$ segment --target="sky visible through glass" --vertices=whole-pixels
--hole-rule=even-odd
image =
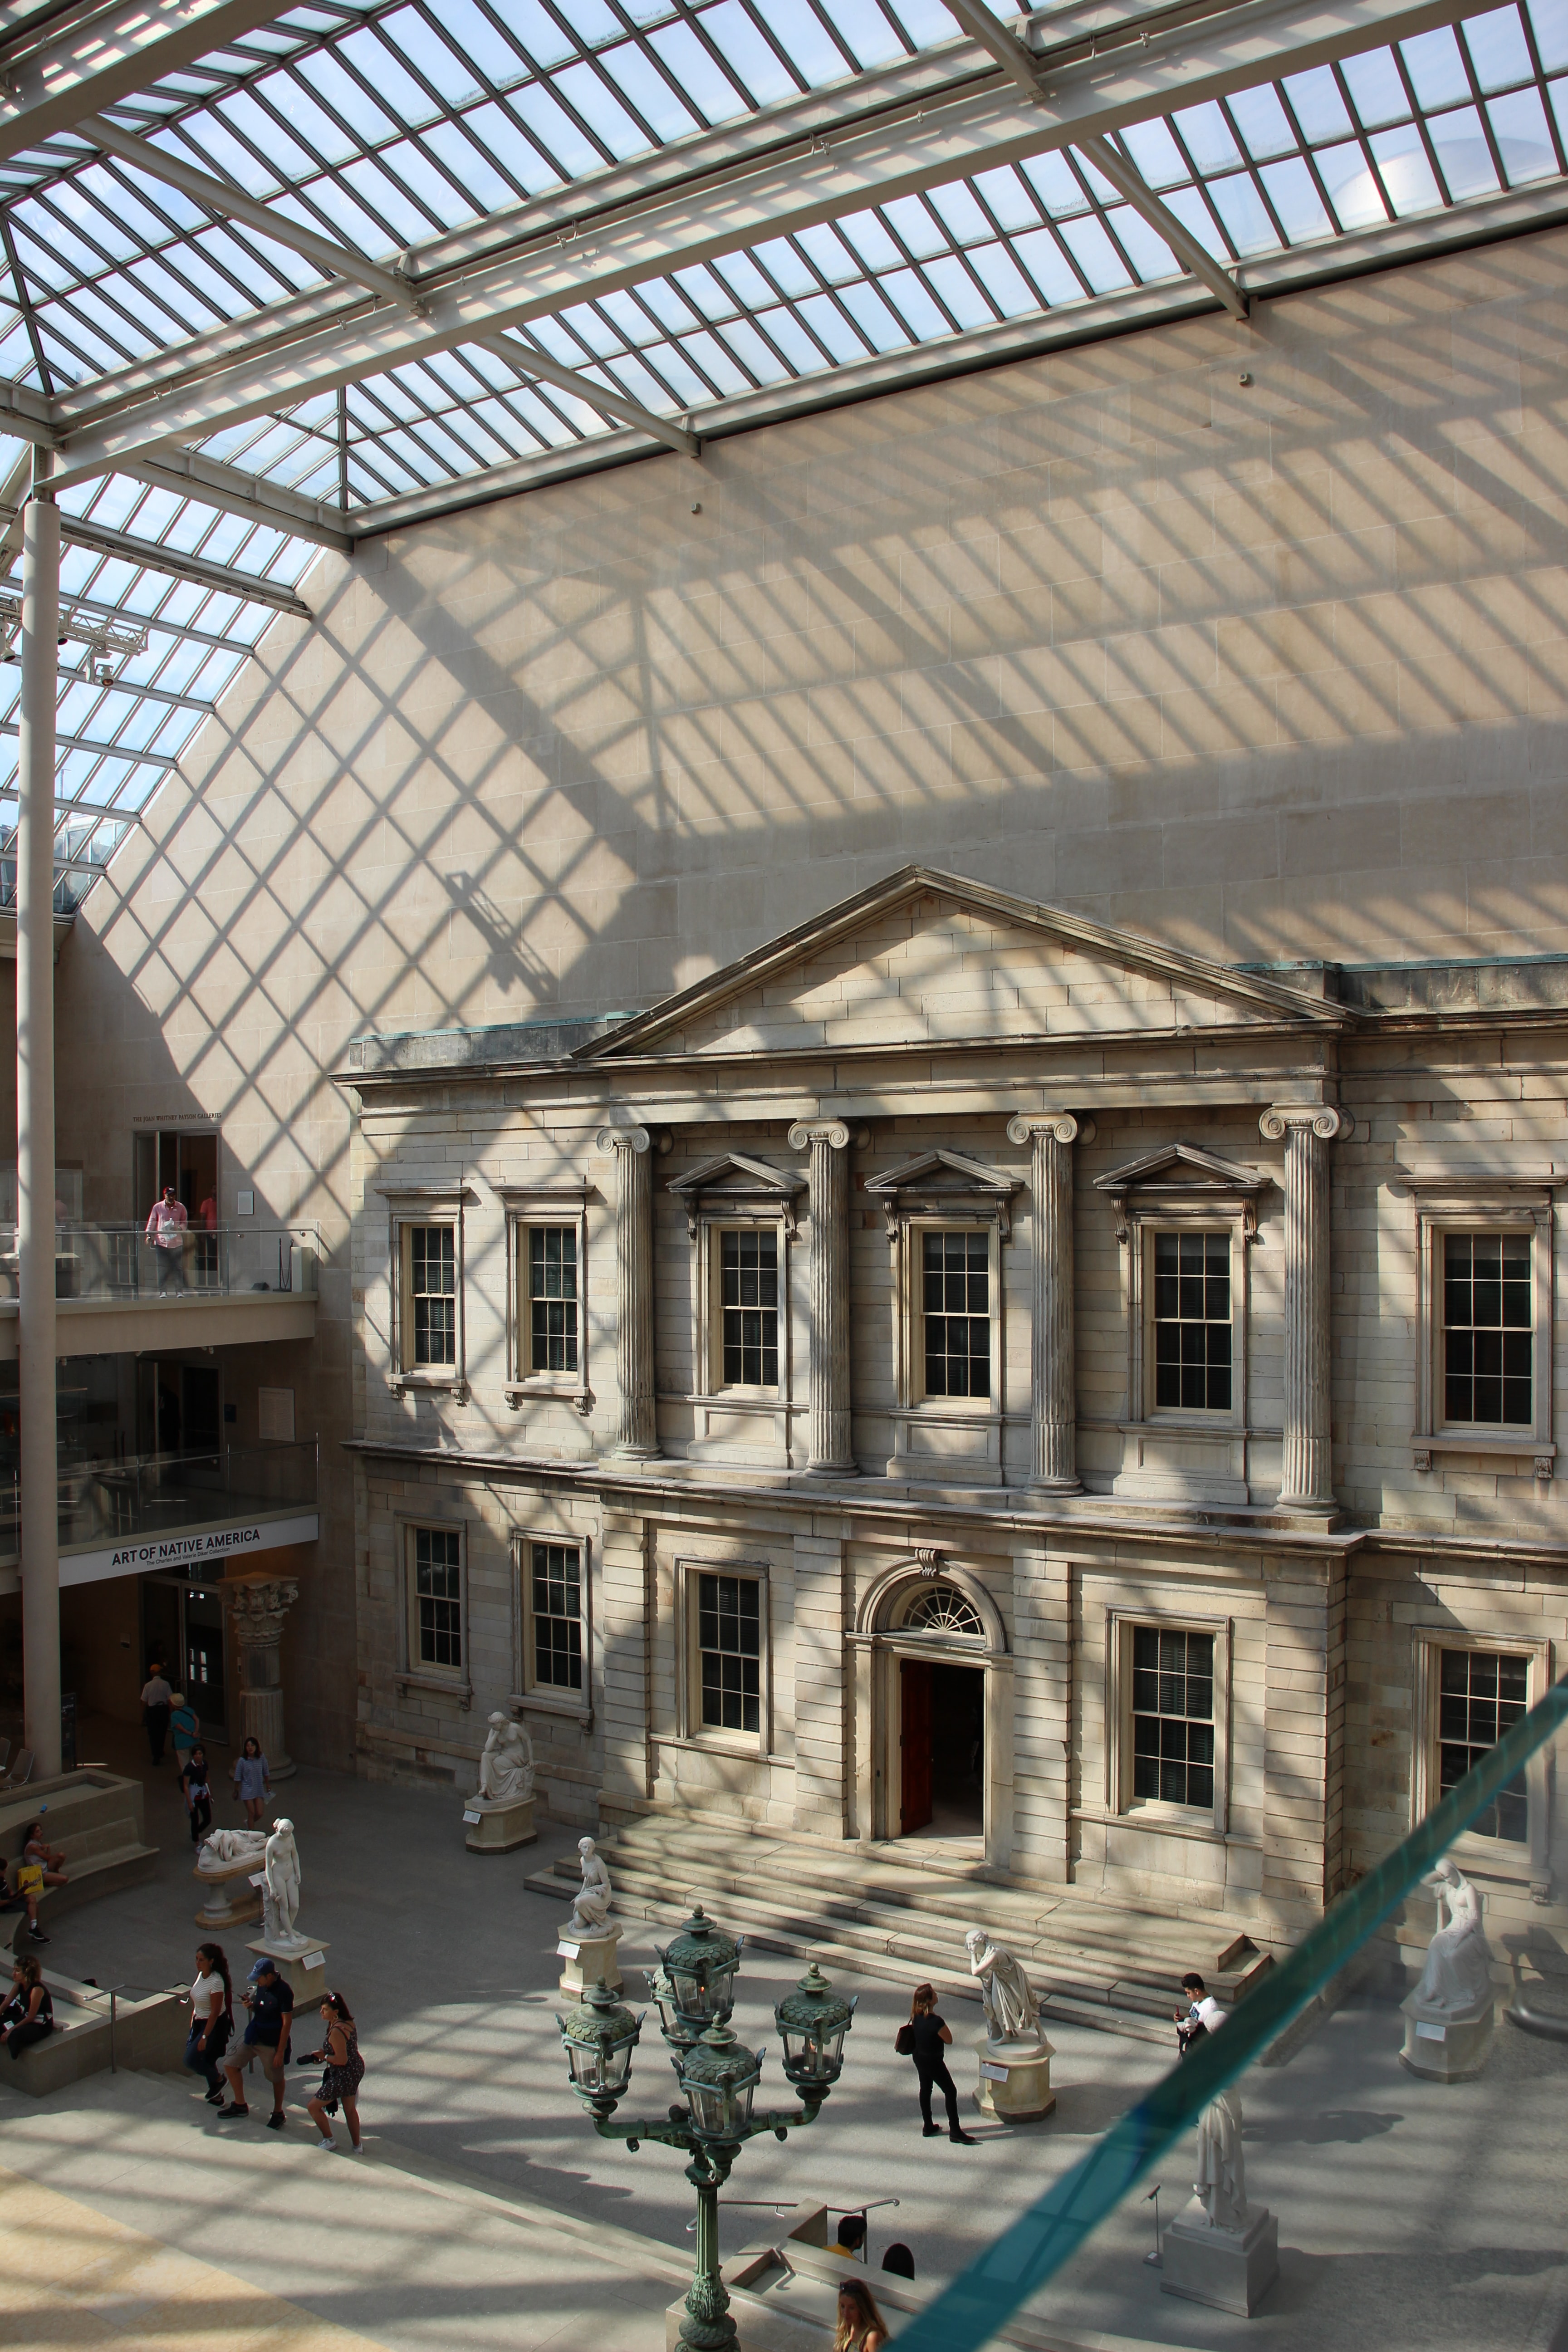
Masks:
[[[654,153],[838,85],[852,88],[961,39],[939,0],[313,0],[109,110],[118,124],[337,243],[384,263]],[[199,451],[367,524],[376,505],[590,444],[625,427],[529,372],[529,344],[584,377],[698,430],[721,404],[946,344],[1072,307],[1089,310],[1182,275],[1167,245],[1077,150],[1067,148],[888,202],[559,310],[504,339],[423,358],[210,436]],[[1404,41],[1128,129],[1121,142],[1138,171],[1199,244],[1230,268],[1568,176],[1568,0],[1519,0]],[[0,165],[0,375],[51,397],[87,386],[328,282],[310,261],[93,145],[89,128],[63,133]],[[79,898],[268,622],[267,608],[79,546],[66,552],[68,597],[147,620],[148,646],[99,686],[61,649],[61,903]],[[298,581],[315,551],[304,540],[114,474],[63,494],[67,513],[285,585]],[[0,669],[0,752],[15,764],[16,667]],[[0,767],[0,836],[14,812]]]

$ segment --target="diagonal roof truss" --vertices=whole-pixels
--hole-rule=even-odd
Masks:
[[[148,647],[106,688],[62,681],[61,839],[77,882],[99,869],[193,724],[323,544],[339,548],[410,520],[894,385],[1116,330],[1568,216],[1568,0],[1517,0],[1467,14],[1448,0],[1080,0],[1020,12],[996,0],[309,0],[278,12],[247,0],[120,0],[90,17],[0,0],[0,432],[56,450],[72,597],[148,619]],[[0,895],[5,889],[7,693],[0,669]]]

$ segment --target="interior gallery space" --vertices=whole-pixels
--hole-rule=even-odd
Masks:
[[[449,1817],[454,1931],[505,1882],[536,1942],[595,1839],[627,1933],[674,1932],[696,1899],[762,1949],[1006,2006],[963,1940],[978,1921],[1069,2024],[1098,2007],[1166,2037],[1184,1967],[1230,2008],[1278,1972],[1554,1691],[1568,1649],[1568,0],[18,0],[0,26],[0,1862],[22,1864],[28,1808],[109,1769],[128,1788],[73,1858],[110,1905],[172,1841],[155,1681],[191,1708],[220,1795],[253,1735],[278,1784],[347,1791],[388,1874]],[[1568,2035],[1568,1814],[1541,1745],[1447,1836],[1502,1999],[1524,1963]],[[1331,2000],[1431,1989],[1432,1888],[1390,1903]],[[542,2343],[620,2347],[569,2311]],[[573,1936],[609,1933],[589,1877]]]

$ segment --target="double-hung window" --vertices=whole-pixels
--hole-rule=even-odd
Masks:
[[[526,1255],[526,1294],[528,1322],[528,1370],[533,1374],[575,1374],[579,1369],[580,1340],[579,1327],[580,1306],[578,1234],[575,1224],[531,1224],[521,1229]]]
[[[1152,1403],[1154,1410],[1229,1414],[1233,1402],[1233,1341],[1229,1231],[1156,1231],[1150,1236],[1152,1258]]]
[[[1211,1811],[1215,1801],[1215,1717],[1214,1635],[1161,1626],[1131,1626],[1131,1793],[1135,1802],[1155,1801]]]
[[[1533,1237],[1529,1232],[1448,1232],[1442,1234],[1442,1349],[1443,1412],[1446,1424],[1530,1428],[1533,1422]]]
[[[761,1727],[763,1628],[761,1612],[762,1585],[758,1578],[701,1571],[695,1576],[697,1608],[696,1659],[700,1698],[697,1719],[703,1728],[757,1734]]]
[[[584,1685],[582,1552],[578,1545],[535,1540],[530,1544],[530,1617],[531,1639],[531,1685],[555,1692],[581,1692]]]
[[[405,1372],[451,1371],[457,1366],[457,1234],[453,1223],[408,1223],[402,1227],[404,1302],[402,1369]]]
[[[985,1230],[924,1229],[921,1234],[921,1325],[925,1397],[989,1399],[992,1394],[992,1280],[990,1236]]]
[[[1447,1794],[1527,1711],[1530,1661],[1528,1655],[1444,1648],[1438,1655],[1437,1731],[1438,1797]],[[1521,1770],[1494,1798],[1469,1826],[1471,1834],[1524,1844],[1530,1833],[1526,1774]]]
[[[411,1673],[461,1678],[466,1667],[461,1532],[452,1528],[413,1526],[406,1529],[408,1595],[408,1661]]]
[[[715,1237],[719,1252],[720,1355],[722,1386],[776,1390],[779,1382],[779,1233],[776,1225],[765,1228],[720,1229]]]

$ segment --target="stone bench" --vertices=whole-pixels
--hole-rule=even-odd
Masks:
[[[0,2084],[37,2098],[110,2066],[152,2071],[173,2071],[180,2068],[189,2025],[189,2008],[178,1994],[167,1991],[140,1996],[118,1994],[112,2001],[107,1992],[45,1969],[42,1976],[54,2002],[55,2028],[47,2040],[30,2046],[16,2060],[0,2048]]]

